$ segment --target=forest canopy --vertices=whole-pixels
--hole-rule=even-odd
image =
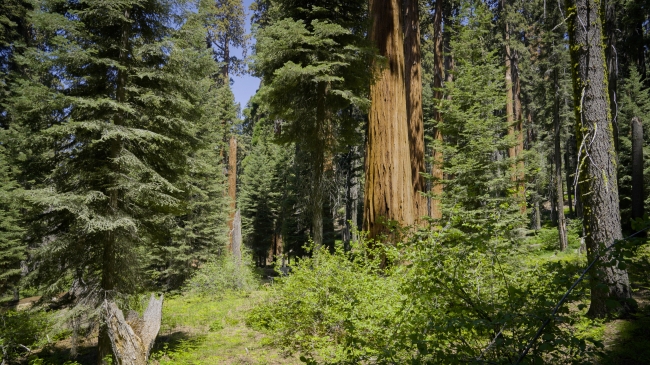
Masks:
[[[169,311],[182,300],[221,303],[232,296],[247,301],[245,329],[262,334],[289,364],[292,355],[309,364],[606,363],[642,363],[648,352],[620,355],[603,336],[603,328],[616,319],[638,327],[649,320],[650,251],[647,244],[650,168],[647,131],[650,126],[649,61],[650,1],[642,0],[442,0],[6,0],[0,3],[0,344],[2,364],[58,363],[43,355],[63,346],[70,361],[77,361],[79,338],[90,339],[92,364],[182,363],[169,334],[163,348],[153,344],[161,328],[182,332],[183,325],[171,325]],[[259,78],[260,85],[246,105],[236,103],[232,88],[242,74]],[[213,323],[208,332],[218,332],[226,325]]]

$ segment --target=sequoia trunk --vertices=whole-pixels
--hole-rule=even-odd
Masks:
[[[388,233],[385,220],[405,226],[414,224],[412,178],[410,158],[409,139],[404,80],[404,50],[402,28],[400,24],[401,13],[399,0],[370,0],[370,12],[373,22],[370,34],[370,38],[386,61],[385,66],[376,61],[373,66],[376,78],[370,89],[371,106],[369,116],[366,164],[366,183],[364,199],[364,229],[368,231],[370,238],[375,238],[381,233]]]
[[[602,27],[599,4],[596,0],[567,0],[566,4],[569,15],[570,45],[573,69],[574,98],[576,106],[576,130],[580,171],[581,200],[583,205],[583,220],[587,253],[590,261],[600,257],[590,272],[591,278],[591,305],[589,315],[603,318],[610,310],[606,304],[610,299],[618,301],[627,309],[627,300],[631,295],[627,271],[619,268],[611,253],[604,251],[605,247],[622,238],[616,170],[616,154],[614,149],[612,125],[610,119],[605,61],[602,40]]]
[[[440,111],[440,102],[444,96],[442,91],[444,74],[445,73],[443,47],[443,30],[442,26],[443,14],[443,0],[436,0],[435,11],[433,23],[434,38],[433,42],[434,46],[434,78],[433,82],[434,90],[434,101],[435,105],[434,114],[436,125],[434,132],[434,140],[438,145],[433,147],[433,155],[432,174],[433,182],[432,191],[434,199],[431,202],[431,217],[439,220],[442,216],[440,197],[442,193],[443,167],[443,153],[440,145],[443,139],[442,130],[442,115]]]
[[[424,128],[422,102],[422,77],[419,17],[419,8],[417,0],[404,0],[404,35],[405,75],[406,79],[405,84],[409,139],[414,208],[415,222],[423,222],[422,217],[428,215],[426,197],[421,193],[425,191],[425,181],[421,173],[426,171],[425,164]]]

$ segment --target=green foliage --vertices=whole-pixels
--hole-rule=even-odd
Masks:
[[[270,290],[270,301],[253,310],[248,320],[251,325],[268,331],[276,343],[291,353],[297,352],[308,360],[320,363],[359,363],[381,355],[383,347],[390,338],[399,302],[398,276],[387,274],[382,276],[379,270],[380,260],[365,259],[367,247],[363,245],[353,245],[351,251],[346,253],[340,244],[333,253],[323,249],[316,249],[313,253],[313,258],[303,259],[293,266],[291,275],[277,280]]]
[[[18,312],[11,310],[0,312],[0,357],[3,363],[16,359],[28,353],[28,349],[33,349],[37,346],[42,346],[46,340],[46,334],[50,325],[48,318],[44,312],[30,312],[26,311]]]
[[[637,117],[641,120],[644,134],[643,139],[645,143],[643,148],[644,160],[644,181],[650,181],[650,160],[646,157],[650,155],[650,151],[647,146],[650,139],[650,95],[644,86],[641,76],[635,67],[631,66],[627,77],[621,81],[619,93],[619,113],[617,117],[619,132],[619,153],[618,176],[621,218],[629,229],[631,225],[630,218],[631,211],[632,173],[632,159],[631,124],[632,118]],[[645,212],[650,208],[650,186],[645,183]]]
[[[216,233],[223,226],[219,219],[221,181],[212,156],[206,150],[213,150],[217,97],[212,76],[218,72],[218,66],[205,46],[205,30],[200,22],[190,20],[178,30],[173,28],[172,3],[165,1],[135,1],[67,2],[42,0],[33,16],[34,31],[42,47],[30,49],[20,60],[23,66],[30,69],[29,77],[17,84],[10,111],[19,127],[31,132],[37,142],[15,140],[12,152],[27,143],[41,160],[40,173],[28,194],[31,244],[37,249],[34,256],[40,264],[31,278],[55,291],[68,285],[72,277],[82,278],[90,285],[101,284],[103,289],[129,292],[141,288],[146,282],[141,275],[150,263],[148,253],[180,272],[177,276],[186,276],[177,261],[183,261],[186,269],[197,256],[205,257],[207,245],[212,254],[223,236]],[[163,253],[156,252],[161,243],[170,241],[168,232],[181,225],[188,249]],[[174,223],[175,217],[183,214],[191,209],[193,216]],[[208,209],[196,205],[213,199],[215,203]],[[24,166],[33,173],[34,167],[28,158]],[[207,128],[213,132],[202,137]],[[208,210],[200,219],[201,209]],[[175,243],[182,241],[177,233]]]
[[[22,240],[23,229],[20,222],[19,206],[17,202],[19,187],[13,178],[15,175],[7,162],[7,156],[5,153],[4,143],[0,142],[0,295],[1,295],[11,287],[15,286],[21,275],[20,262],[26,258],[26,247]],[[3,130],[0,129],[0,136],[4,138]]]
[[[247,255],[243,255],[242,260],[237,260],[231,255],[222,255],[217,259],[204,263],[200,269],[195,273],[187,283],[185,287],[185,291],[204,296],[221,296],[231,291],[240,292],[249,292],[257,288],[259,284],[255,274],[251,265],[251,258]]]
[[[445,216],[456,218],[451,222],[469,233],[474,232],[489,225],[496,231],[505,233],[521,225],[521,218],[516,201],[513,197],[515,189],[510,172],[513,160],[504,156],[504,151],[516,144],[515,140],[504,136],[508,126],[501,111],[505,105],[505,85],[502,71],[496,52],[487,47],[491,42],[492,14],[484,3],[462,2],[451,40],[452,53],[456,64],[453,82],[444,83],[444,91],[450,98],[441,102],[444,122],[439,127],[445,137],[445,144],[433,146],[442,150],[445,159],[442,167],[446,175],[454,177],[444,181],[443,209]]]
[[[319,250],[293,267],[293,273],[271,288],[272,300],[253,311],[248,320],[253,326],[267,330],[276,343],[288,351],[301,353],[307,363],[358,363],[371,360],[377,363],[428,364],[473,362],[508,363],[517,356],[579,273],[583,264],[583,260],[553,261],[530,264],[509,245],[489,245],[469,240],[461,230],[451,229],[412,239],[406,244],[378,251],[368,250],[366,244],[355,244],[348,254],[339,248],[335,253]],[[570,305],[562,307],[554,321],[546,328],[542,340],[534,344],[525,363],[588,363],[588,354],[601,344],[589,335],[593,324],[580,322],[581,312],[569,311]],[[368,259],[366,255],[389,258],[389,262],[409,263],[380,271],[379,260]],[[587,287],[581,285],[569,296],[569,302],[583,303]]]

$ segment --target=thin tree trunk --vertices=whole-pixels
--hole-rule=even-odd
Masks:
[[[117,273],[118,269],[117,264],[117,238],[115,230],[111,230],[107,235],[103,250],[102,261],[102,266],[101,289],[105,297],[110,297],[116,289]],[[124,69],[128,60],[129,22],[125,20],[122,25],[119,57],[120,67],[117,72],[116,93],[116,101],[119,103],[126,103],[126,97],[127,75]],[[103,317],[99,326],[98,343],[98,357],[97,361],[99,365],[108,365],[107,358],[114,358],[108,331],[107,318]],[[116,162],[122,151],[122,141],[120,136],[116,136],[111,143],[110,152],[110,164],[114,176],[120,176],[120,164]],[[112,187],[108,193],[109,197],[109,208],[112,215],[117,216],[120,208],[120,200],[118,187],[119,183],[119,177],[116,177]],[[114,125],[119,126],[124,124],[125,115],[121,112],[117,112],[113,121]],[[124,11],[124,19],[129,19],[129,9]]]
[[[560,91],[558,69],[554,70],[554,90],[555,88],[553,116],[554,126],[554,157],[556,196],[558,232],[559,234],[559,247],[560,251],[564,251],[568,246],[566,227],[566,223],[564,213],[564,198],[562,172],[562,165],[561,142],[560,144],[561,134],[560,107]]]
[[[401,22],[400,0],[370,0],[370,12],[373,23],[370,34],[370,38],[387,62],[386,67],[381,67],[377,61],[373,66],[376,78],[370,89],[371,106],[369,116],[366,164],[366,184],[364,200],[364,229],[368,231],[371,239],[388,232],[384,219],[405,227],[414,224],[412,177],[411,171],[406,104],[406,96],[404,82],[404,49]]]
[[[233,228],[233,224],[236,208],[236,194],[237,172],[237,140],[235,135],[231,135],[229,143],[228,176],[228,192],[230,203],[230,211],[228,223],[230,236],[229,245],[229,251],[232,252]]]
[[[641,121],[637,116],[632,119],[632,192],[631,196],[632,200],[632,211],[631,217],[634,219],[643,217],[644,213],[644,204],[645,200],[644,193],[644,184],[643,169],[644,165],[643,156],[643,127]]]
[[[514,128],[516,135],[517,144],[515,150],[515,154],[517,159],[516,166],[515,177],[517,185],[517,196],[520,206],[520,210],[521,214],[526,214],[525,181],[525,171],[524,160],[522,157],[524,150],[523,111],[521,97],[521,86],[518,65],[518,55],[514,53],[512,61],[513,96],[514,100]]]
[[[326,82],[321,82],[317,85],[318,91],[318,98],[316,115],[317,131],[312,151],[312,155],[311,198],[312,238],[316,246],[321,246],[323,243],[323,217],[324,189],[323,179],[324,177],[324,170],[331,168],[331,160],[326,167],[325,160],[327,151],[329,147],[331,135],[326,103],[326,98],[328,90],[328,86]]]
[[[581,166],[580,179],[583,207],[585,240],[589,261],[594,260],[601,255],[590,272],[591,296],[591,304],[588,314],[595,317],[603,317],[611,310],[607,305],[609,299],[619,302],[626,311],[629,307],[627,301],[631,296],[627,271],[619,268],[611,252],[604,252],[605,247],[622,238],[614,145],[609,109],[607,83],[602,36],[601,15],[597,0],[567,0],[566,5],[569,16],[570,46],[573,69],[574,98],[576,105],[576,127],[579,159],[577,163]]]
[[[425,163],[424,128],[422,102],[422,77],[419,17],[419,6],[417,0],[404,0],[404,39],[406,104],[407,110],[410,154],[415,219],[417,224],[427,222],[421,218],[428,215],[426,198],[422,193],[426,192],[425,180],[421,173],[426,171]]]
[[[569,208],[569,212],[570,216],[574,216],[573,202],[572,198],[571,175],[571,167],[570,160],[571,156],[568,150],[569,141],[567,141],[567,145],[565,147],[564,161],[565,165],[566,182],[567,188],[567,193]]]
[[[431,202],[431,218],[439,220],[442,216],[440,197],[443,191],[442,181],[444,177],[443,172],[443,153],[440,147],[443,140],[442,129],[442,125],[443,121],[439,106],[443,96],[442,88],[445,72],[443,42],[443,30],[442,26],[443,18],[443,0],[436,0],[433,24],[434,48],[434,101],[435,105],[434,112],[434,117],[437,126],[434,131],[434,139],[438,145],[433,147],[433,153],[432,176],[433,180],[432,190],[433,198]],[[447,73],[451,78],[451,72]]]
[[[358,201],[358,187],[357,166],[358,162],[357,155],[357,148],[356,146],[351,149],[347,165],[346,190],[346,203],[345,208],[346,212],[345,216],[346,218],[344,236],[345,250],[349,249],[349,245],[351,241],[356,240],[356,235],[354,235],[353,230],[356,229],[358,214],[357,215]]]
[[[541,217],[539,199],[535,199],[534,203],[533,224],[533,226],[532,224],[534,230],[537,231],[541,230]]]

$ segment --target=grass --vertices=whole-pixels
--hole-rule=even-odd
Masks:
[[[270,339],[265,335],[246,326],[244,322],[247,311],[267,297],[267,291],[260,290],[245,294],[230,293],[221,297],[203,297],[196,295],[185,295],[166,299],[163,312],[163,321],[160,334],[152,353],[152,363],[161,365],[174,364],[280,364],[301,364],[297,358],[286,357],[276,348],[272,347]]]

